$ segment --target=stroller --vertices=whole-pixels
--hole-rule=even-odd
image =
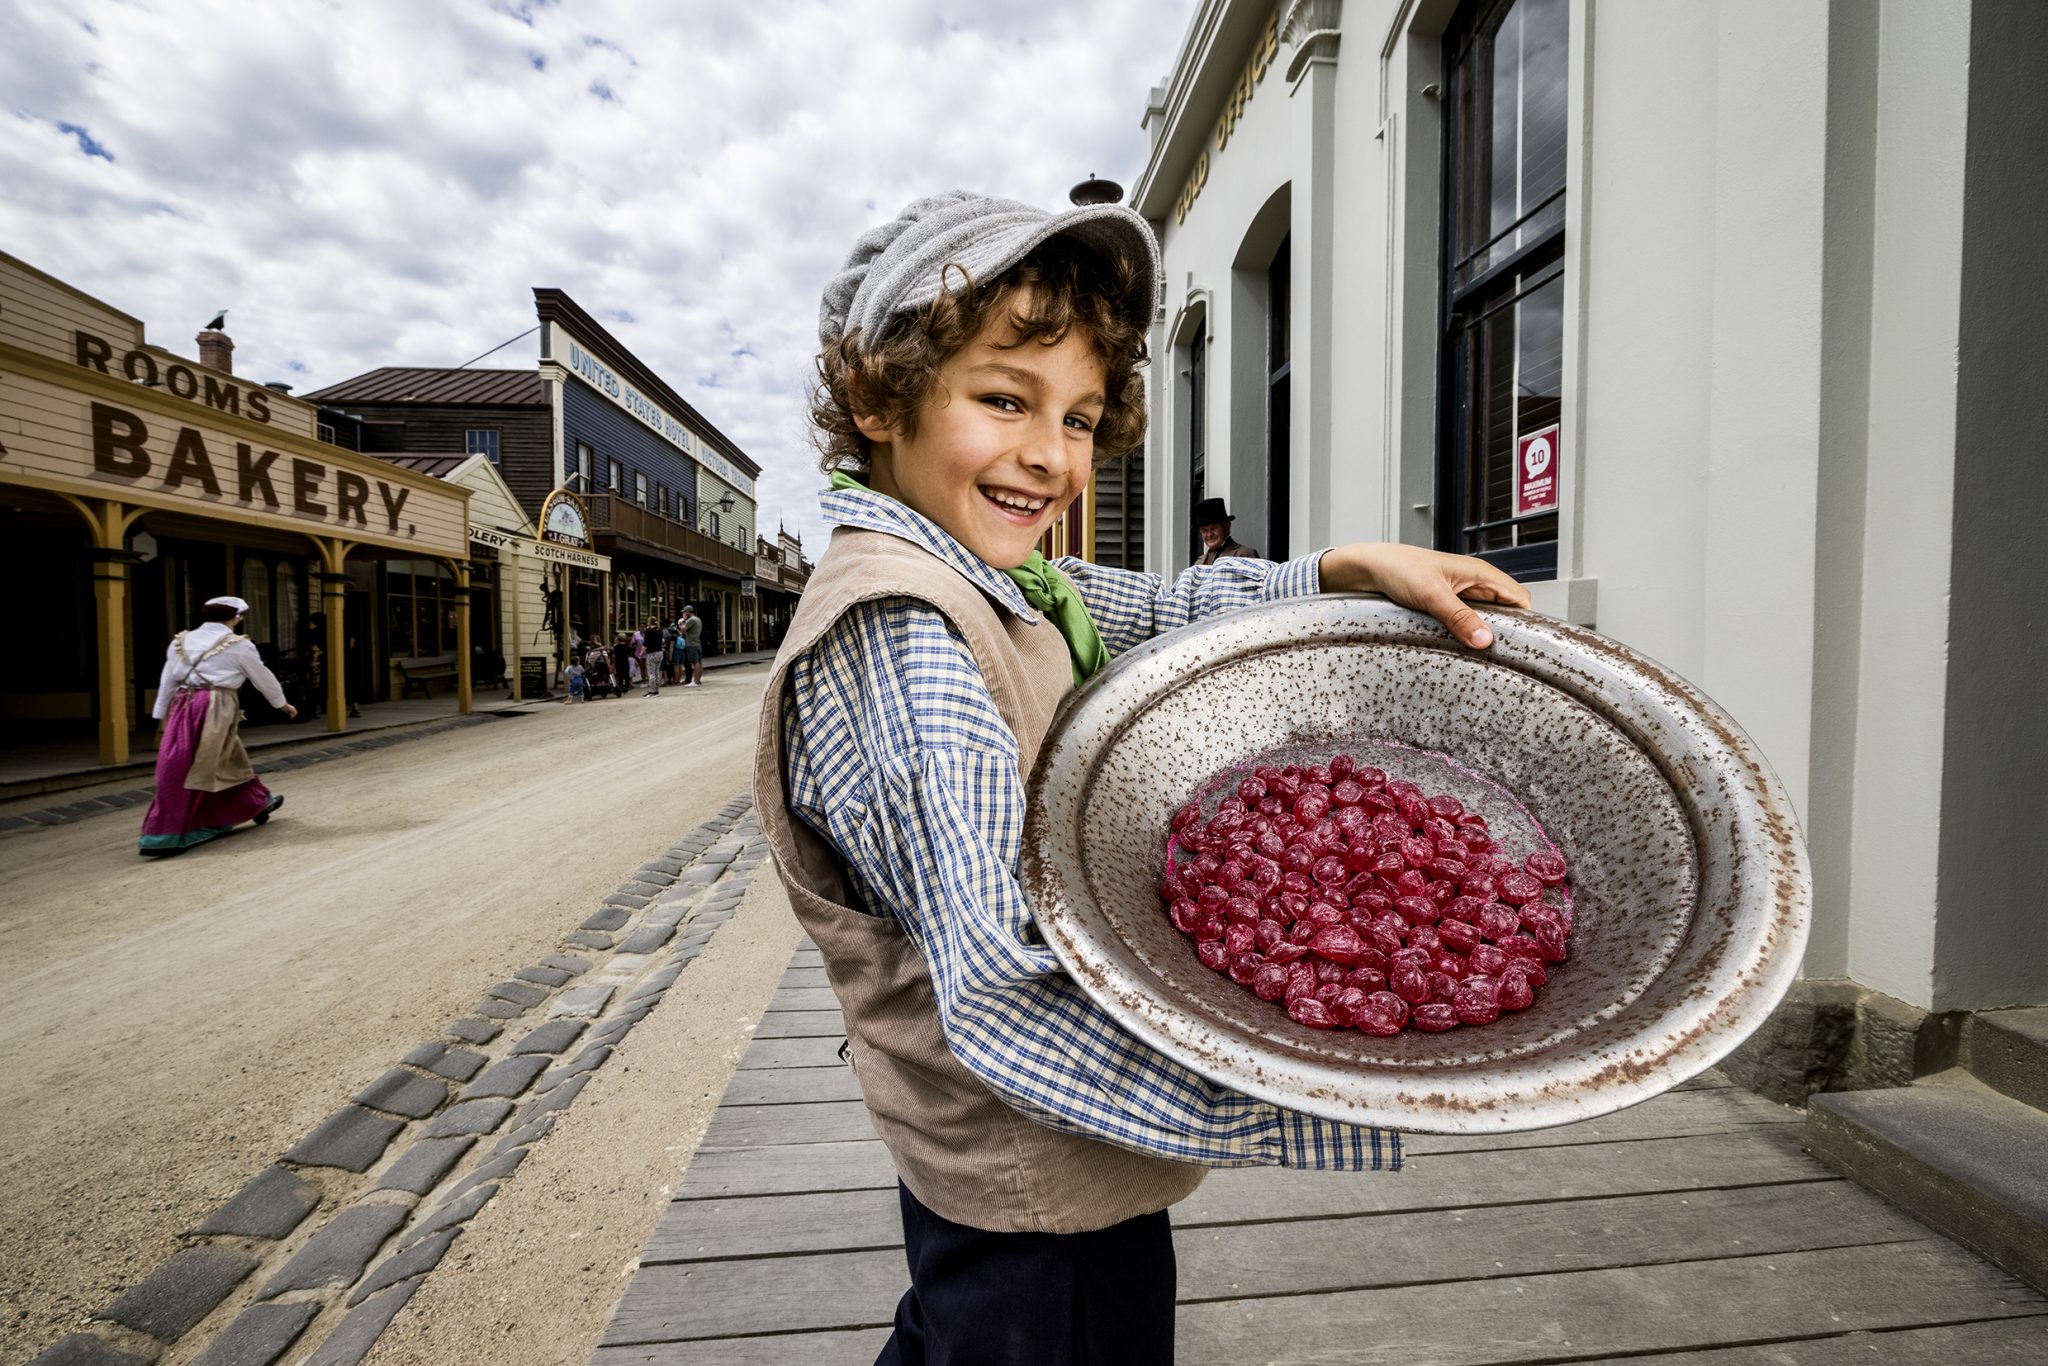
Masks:
[[[588,696],[593,700],[608,696],[617,695],[612,676],[612,666],[608,652],[600,649],[593,649],[585,656],[585,679]]]

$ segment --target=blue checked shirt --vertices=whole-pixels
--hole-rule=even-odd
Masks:
[[[1221,1088],[1131,1036],[1078,988],[1037,933],[1017,872],[1026,803],[1017,742],[999,713],[966,641],[937,608],[895,597],[852,607],[791,668],[791,698],[783,718],[790,809],[838,850],[867,911],[900,921],[928,961],[946,1039],[957,1058],[1000,1098],[1040,1123],[1157,1156],[1213,1166],[1269,1164],[1341,1170],[1399,1166],[1398,1134],[1322,1121]],[[1112,657],[1161,632],[1238,607],[1320,591],[1317,555],[1280,564],[1237,557],[1190,569],[1173,581],[1067,558],[1056,562],[1082,596]],[[823,496],[827,522],[889,533],[931,552],[1019,619],[1036,620],[1018,586],[923,517],[886,496],[848,489]]]

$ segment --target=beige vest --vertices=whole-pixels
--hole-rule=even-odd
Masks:
[[[906,1186],[929,1208],[953,1222],[992,1231],[1075,1232],[1099,1228],[1170,1206],[1196,1189],[1206,1171],[1043,1127],[998,1100],[947,1048],[925,958],[895,920],[854,910],[844,870],[834,848],[788,811],[784,778],[781,716],[790,665],[857,602],[903,596],[930,604],[946,615],[968,642],[998,709],[1019,743],[1020,767],[1028,775],[1060,699],[1072,688],[1067,643],[1048,619],[1026,625],[933,555],[905,540],[879,532],[840,527],[809,582],[780,651],[764,699],[755,774],[756,809],[799,920],[821,950],[829,980],[842,1008],[850,1052],[872,1120]]]

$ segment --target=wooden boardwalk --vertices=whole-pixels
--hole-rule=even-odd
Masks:
[[[2038,1365],[2048,1361],[2048,1300],[1820,1165],[1803,1151],[1801,1115],[1708,1076],[1656,1100],[1600,1120],[1526,1135],[1476,1138],[1410,1137],[1403,1173],[1347,1175],[1248,1169],[1218,1172],[1173,1212],[1179,1268],[1178,1362],[1183,1366],[1245,1366],[1249,1363],[1503,1363],[1628,1361],[1689,1366]],[[814,950],[800,948],[615,1314],[592,1366],[867,1366],[885,1339],[896,1300],[906,1286],[893,1172],[865,1117],[853,1074],[836,1058],[840,1019]]]

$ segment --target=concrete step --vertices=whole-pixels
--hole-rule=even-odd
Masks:
[[[1964,1043],[1966,1067],[1975,1078],[2012,1098],[2037,1109],[2048,1111],[2048,1006],[1980,1012],[1971,1016],[1965,1028]]]
[[[1948,1237],[1973,1250],[2039,1290],[2048,1291],[2048,1114],[2003,1095],[1956,1068],[1900,1088],[1817,1094],[1808,1100],[1806,1142],[1815,1155]]]

